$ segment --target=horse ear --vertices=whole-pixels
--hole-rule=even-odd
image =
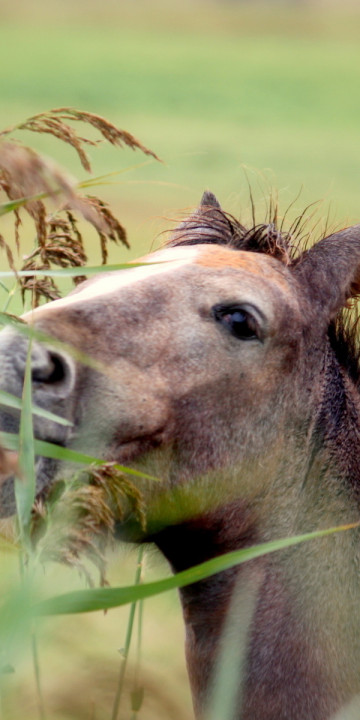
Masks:
[[[198,211],[197,212],[201,211],[202,208],[207,207],[213,207],[221,211],[221,207],[217,199],[213,193],[209,191],[205,191],[203,194]]]
[[[331,320],[349,299],[357,297],[360,292],[360,225],[355,225],[324,238],[300,256],[295,262],[293,268],[294,274],[309,297],[311,304],[321,310]]]
[[[168,244],[172,245],[189,244],[194,244],[206,242],[214,242],[214,238],[218,236],[218,227],[219,223],[223,223],[223,213],[221,207],[214,194],[209,191],[205,191],[201,199],[200,204],[194,212],[173,231]]]

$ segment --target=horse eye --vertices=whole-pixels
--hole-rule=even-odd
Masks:
[[[215,318],[230,331],[232,335],[239,339],[244,340],[259,339],[259,329],[257,321],[250,312],[240,307],[219,307],[214,308]]]

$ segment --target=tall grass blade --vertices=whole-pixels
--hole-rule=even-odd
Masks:
[[[34,447],[36,455],[39,455],[57,460],[85,465],[90,465],[94,464],[100,466],[109,461],[72,450],[50,442],[34,439]],[[0,443],[5,449],[18,451],[20,446],[20,439],[18,435],[11,433],[0,432]],[[152,481],[159,482],[159,478],[152,476],[140,471],[118,464],[114,466],[119,471],[135,477],[147,479]]]
[[[51,268],[47,269],[22,270],[17,272],[18,277],[31,277],[35,276],[44,277],[75,277],[79,275],[79,266],[75,267],[71,267],[52,269]],[[159,264],[155,262],[151,263],[137,263],[126,263],[110,264],[95,266],[91,266],[81,265],[81,275],[88,275],[126,270],[130,270],[138,267]],[[0,271],[0,277],[14,277],[14,272],[10,270],[6,271]]]
[[[33,622],[33,609],[31,606],[31,598],[34,598],[33,592],[33,588],[29,581],[29,578],[24,578],[20,584],[11,588],[8,592],[3,591],[0,606],[0,632],[1,662],[13,663],[17,653],[27,645]]]
[[[50,193],[43,192],[25,197],[19,198],[15,200],[5,202],[0,204],[0,216],[4,215],[13,211],[31,202],[48,197]]]
[[[73,423],[66,419],[51,412],[39,407],[35,405],[32,405],[32,413],[38,416],[65,426],[72,426]],[[19,398],[4,391],[0,390],[0,406],[4,406],[20,410],[22,409],[22,400]]]
[[[257,602],[259,586],[254,583],[244,588],[240,583],[236,583],[222,633],[219,654],[216,660],[212,689],[205,716],[205,720],[234,720],[236,713],[242,706],[244,683],[248,652],[249,632]]]
[[[130,720],[136,720],[141,709],[144,696],[144,687],[140,685],[139,680],[141,661],[141,656],[143,633],[144,600],[140,600],[138,603],[138,615],[137,638],[136,655],[134,673],[134,688],[131,694],[131,698],[132,714]],[[144,561],[142,558],[142,567],[140,570],[140,578],[139,583],[143,582]]]
[[[16,281],[15,283],[11,289],[12,290],[8,290],[8,294],[4,305],[2,309],[2,313],[6,313],[11,302],[15,295],[18,288],[18,285]],[[12,274],[14,277],[14,274],[12,270]]]
[[[116,176],[128,173],[128,172],[142,168],[146,166],[154,163],[154,159],[149,159],[139,163],[135,163],[119,170],[112,171],[102,175],[95,176],[77,183],[77,189],[86,189],[90,187],[95,186],[111,184],[119,184],[119,182],[115,181],[112,182],[110,179]]]
[[[36,689],[38,709],[39,713],[39,720],[45,720],[45,708],[44,701],[41,684],[40,667],[38,649],[38,645],[37,638],[35,630],[34,630],[31,637],[31,645],[35,678]]]
[[[117,688],[112,711],[111,720],[117,720],[119,712],[121,698],[123,690],[126,670],[130,647],[133,630],[135,612],[137,604],[135,600],[131,605],[130,609],[125,641],[125,645],[122,654],[122,659],[119,676]],[[142,563],[144,551],[144,547],[140,547],[138,553],[138,558],[134,585],[136,588],[139,584],[141,579]]]
[[[216,557],[192,568],[181,572],[171,577],[142,585],[117,588],[103,588],[84,590],[55,596],[39,603],[34,609],[35,613],[41,615],[52,615],[89,612],[108,609],[116,607],[157,595],[168,590],[182,587],[197,582],[217,573],[248,561],[301,543],[359,527],[360,522],[339,526],[260,544],[255,546]]]
[[[31,350],[32,342],[30,341],[27,354],[23,389],[22,404],[19,433],[19,464],[21,476],[15,479],[15,494],[19,525],[21,535],[26,545],[32,507],[35,497],[36,480],[35,473],[35,456],[32,415],[32,385]]]

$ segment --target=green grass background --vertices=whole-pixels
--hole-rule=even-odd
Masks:
[[[237,214],[246,212],[248,201],[245,167],[254,187],[277,188],[283,210],[303,187],[296,209],[300,210],[309,202],[323,198],[339,223],[357,221],[360,171],[359,119],[360,115],[360,48],[359,44],[360,16],[346,6],[309,4],[218,2],[156,2],[152,0],[123,0],[103,3],[78,1],[16,2],[16,9],[2,0],[0,7],[0,126],[6,126],[49,107],[70,105],[100,113],[136,135],[163,159],[164,165],[152,164],[121,174],[118,184],[108,190],[129,231],[135,252],[150,249],[154,238],[182,209],[195,205],[206,187],[214,190],[226,209]],[[123,169],[144,161],[140,153],[114,151],[104,146],[92,152],[94,174]],[[81,178],[85,175],[70,150],[51,139],[35,138],[35,145],[55,157]],[[34,142],[25,132],[23,141]]]
[[[110,0],[99,3],[94,0],[0,1],[0,128],[16,123],[41,110],[67,105],[99,113],[138,137],[164,160],[162,165],[148,160],[140,154],[102,146],[91,151],[94,175],[121,170],[116,183],[98,190],[114,207],[127,228],[132,250],[113,249],[109,260],[123,262],[161,243],[161,232],[197,202],[207,187],[217,194],[226,210],[245,217],[249,208],[247,176],[251,182],[261,215],[268,192],[276,188],[283,211],[302,189],[293,211],[294,215],[310,202],[325,200],[319,212],[326,215],[329,205],[332,219],[339,225],[359,221],[360,149],[360,15],[354,5],[330,3],[257,3],[196,1]],[[40,628],[40,655],[45,701],[51,719],[108,718],[115,690],[118,661],[117,649],[123,645],[127,610],[116,610],[106,615],[47,620]],[[143,650],[147,705],[140,719],[165,718],[191,719],[191,706],[183,659],[181,619],[175,594],[146,602]],[[25,641],[3,694],[3,717],[20,718],[24,702],[29,708],[27,718],[38,718],[32,664]],[[85,175],[72,150],[53,139],[25,133],[18,137],[54,157],[82,180]],[[113,584],[131,582],[135,567],[126,550],[117,550],[110,560],[109,576]],[[76,573],[56,568],[47,570],[45,581],[50,593],[83,586]],[[16,564],[5,549],[0,555],[3,589],[17,578]],[[165,569],[152,554],[147,572],[148,579]],[[24,224],[23,253],[29,250],[33,242],[29,225]],[[12,236],[11,220],[4,217],[0,231],[8,240]],[[100,261],[94,239],[89,260]],[[123,709],[121,717],[131,717],[128,710]]]

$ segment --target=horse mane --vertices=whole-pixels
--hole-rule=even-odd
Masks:
[[[166,244],[168,246],[207,244],[221,245],[232,249],[266,254],[289,266],[295,265],[302,253],[311,245],[326,237],[327,230],[314,240],[313,232],[308,230],[307,208],[294,220],[288,230],[284,229],[283,222],[278,226],[277,215],[277,206],[271,202],[267,214],[267,221],[259,224],[255,222],[255,214],[253,206],[253,224],[248,228],[230,213],[224,212],[211,193],[205,193],[199,210],[178,226]],[[360,317],[357,305],[358,297],[341,309],[330,323],[328,329],[329,341],[339,364],[343,368],[360,391],[360,344],[359,323]],[[203,199],[209,200],[208,205]]]
[[[206,207],[201,209],[201,213],[196,213],[180,225],[175,231],[167,244],[171,246],[205,244],[211,244],[222,245],[234,249],[268,254],[287,264],[292,261],[293,248],[290,234],[278,229],[274,218],[267,223],[254,224],[249,229],[232,215],[223,211],[220,207]]]

